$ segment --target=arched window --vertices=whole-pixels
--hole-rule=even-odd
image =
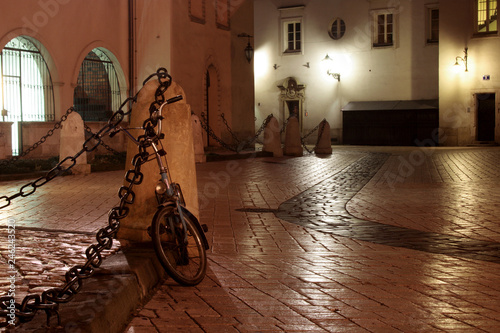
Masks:
[[[0,101],[2,109],[2,121],[10,121],[14,123],[12,126],[12,146],[14,156],[18,155],[22,147],[22,130],[21,123],[27,121],[54,121],[54,102],[52,82],[48,68],[44,59],[39,50],[35,45],[38,41],[34,41],[22,36],[13,39],[7,43],[0,54],[0,74],[1,90]]]
[[[83,121],[104,121],[109,119],[113,112],[119,108],[121,98],[117,75],[114,67],[109,57],[104,53],[102,49],[96,48],[87,54],[81,65],[77,81],[77,85],[74,91],[74,105],[76,110],[82,117]]]

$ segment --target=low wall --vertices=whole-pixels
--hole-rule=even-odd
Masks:
[[[22,152],[28,149],[40,140],[43,136],[47,135],[48,131],[54,128],[55,122],[24,122],[22,125],[22,133],[23,143]],[[38,147],[28,154],[25,158],[40,158],[42,159],[57,156],[59,156],[60,146],[60,129],[55,129],[52,136],[47,137],[44,143],[40,143]],[[112,138],[106,136],[102,138],[102,141],[113,149],[119,152],[126,152],[126,137],[122,133]],[[92,131],[94,133],[98,132],[108,122],[86,122],[86,124]],[[92,154],[113,154],[113,152],[106,149],[104,146],[100,145]],[[1,153],[1,145],[3,144],[5,136],[4,138],[0,138],[0,155]],[[122,122],[122,126],[127,127],[128,123]],[[7,147],[11,146],[9,133],[9,142]],[[86,132],[87,139],[91,135]],[[87,159],[92,158],[90,155]]]

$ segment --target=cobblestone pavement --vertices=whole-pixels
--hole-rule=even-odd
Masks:
[[[310,155],[299,158],[262,158],[201,164],[197,166],[201,214],[201,221],[209,226],[208,238],[211,245],[207,277],[200,285],[191,288],[181,287],[169,279],[159,286],[149,302],[137,310],[125,332],[260,332],[264,331],[311,332],[497,332],[500,327],[500,284],[499,245],[500,148],[398,148],[334,147],[334,154],[323,158]],[[109,172],[55,179],[28,198],[19,198],[10,206],[0,212],[0,237],[5,238],[10,217],[16,221],[16,239],[26,244],[22,254],[27,259],[20,274],[31,269],[32,281],[21,275],[15,283],[41,289],[42,281],[53,281],[63,268],[76,261],[95,231],[107,223],[107,211],[119,201],[115,193],[122,182],[123,172]],[[15,193],[26,181],[0,182],[0,194]],[[6,259],[2,248],[0,262],[5,267]],[[47,276],[40,279],[38,273],[43,269]],[[0,283],[3,292],[7,285]]]

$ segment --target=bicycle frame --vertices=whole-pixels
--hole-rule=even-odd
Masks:
[[[157,120],[157,126],[155,136],[146,136],[147,145],[152,146],[153,152],[150,156],[154,154],[160,171],[160,180],[155,189],[159,206],[174,206],[177,211],[184,230],[187,230],[185,219],[185,215],[193,221],[200,233],[205,249],[209,249],[208,241],[205,236],[206,229],[200,224],[198,219],[190,212],[186,209],[184,199],[179,184],[172,183],[168,167],[168,163],[166,159],[166,153],[163,147],[161,140],[163,136],[162,129],[162,119],[163,121],[162,111],[165,105],[173,103],[183,99],[182,95],[178,95],[165,101],[157,110],[152,113],[151,118]],[[118,132],[122,131],[139,147],[140,141],[132,135],[128,130],[120,126],[109,135],[113,136]],[[175,230],[174,221],[169,221],[170,227]],[[184,242],[187,243],[187,235],[185,232],[184,237]],[[137,128],[128,128],[131,129],[140,129],[145,130],[144,126]],[[164,188],[159,188],[159,185],[166,187]]]

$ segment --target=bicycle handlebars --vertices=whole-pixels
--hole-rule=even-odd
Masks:
[[[183,99],[183,95],[178,95],[166,100],[158,109],[151,114],[150,118],[157,120],[157,129],[156,134],[159,138],[162,132],[161,121],[163,118],[161,113],[163,108],[165,105],[174,103],[179,101]],[[120,126],[120,127],[114,129],[109,132],[109,137],[111,137],[115,136],[118,132],[123,131],[131,138],[134,143],[138,144],[138,143],[137,139],[132,136],[128,131],[128,130]],[[139,127],[141,128],[136,128],[139,129],[146,129],[143,127]]]

